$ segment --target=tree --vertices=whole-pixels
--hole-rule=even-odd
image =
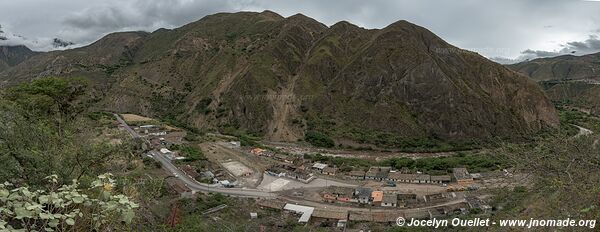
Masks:
[[[331,147],[335,146],[335,142],[330,138],[326,135],[320,132],[316,131],[308,131],[305,135],[305,140],[314,146],[321,147],[331,148]]]
[[[32,114],[28,116],[46,117],[55,116],[55,122],[58,128],[59,135],[63,135],[64,131],[63,124],[75,118],[84,110],[84,106],[81,102],[81,97],[85,92],[87,88],[87,84],[82,79],[76,78],[72,78],[68,79],[55,77],[49,77],[34,80],[28,83],[23,83],[10,89],[4,94],[6,98],[18,104]]]

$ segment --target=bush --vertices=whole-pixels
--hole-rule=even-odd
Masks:
[[[201,160],[206,160],[206,158],[202,152],[201,150],[196,147],[188,146],[181,146],[179,149],[179,150],[184,157],[185,155],[185,161],[191,162]]]
[[[335,146],[335,144],[333,140],[326,135],[320,132],[314,131],[308,131],[305,135],[305,141],[309,143],[314,146],[330,148]]]
[[[397,169],[406,168],[419,170],[431,174],[440,174],[448,172],[453,168],[462,167],[466,167],[472,172],[481,172],[497,170],[499,169],[508,167],[505,157],[501,155],[492,156],[485,154],[469,154],[459,153],[455,155],[444,157],[430,157],[413,160],[413,159],[404,157],[387,159],[381,162],[380,165],[393,167]]]

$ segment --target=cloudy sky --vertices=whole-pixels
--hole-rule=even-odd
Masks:
[[[135,30],[153,31],[159,28],[174,28],[199,19],[206,15],[221,12],[252,11],[272,10],[284,16],[302,13],[329,25],[345,20],[366,28],[381,28],[393,22],[403,19],[425,27],[456,46],[478,52],[487,57],[502,61],[568,54],[581,55],[600,51],[600,0],[368,0],[304,0],[300,1],[282,0],[81,0],[27,0],[11,1],[0,1],[0,24],[4,32],[0,34],[0,45],[24,44],[35,50],[53,50],[53,38],[74,42],[76,46],[86,45],[98,39],[109,32]]]

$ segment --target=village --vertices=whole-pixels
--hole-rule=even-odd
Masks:
[[[216,189],[252,189],[268,193],[276,194],[276,197],[257,200],[260,206],[297,214],[298,223],[328,223],[333,227],[344,227],[348,221],[366,221],[386,223],[393,223],[397,217],[416,218],[431,218],[466,213],[473,207],[487,212],[491,208],[486,202],[487,195],[478,194],[478,189],[484,188],[494,181],[512,177],[507,170],[485,173],[470,173],[466,167],[453,168],[446,173],[429,174],[418,170],[385,166],[376,166],[349,168],[341,168],[330,162],[314,162],[309,154],[282,152],[282,150],[263,146],[242,146],[240,141],[235,137],[215,134],[198,145],[203,157],[198,160],[188,158],[181,148],[187,145],[185,130],[158,124],[138,124],[131,128],[150,143],[148,150],[156,151],[169,160],[184,175],[195,181]],[[173,183],[184,194],[188,192],[189,184]],[[177,178],[181,178],[177,172],[172,173]],[[148,159],[153,156],[148,152]]]

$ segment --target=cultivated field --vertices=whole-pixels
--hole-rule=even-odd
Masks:
[[[122,117],[125,121],[130,122],[140,122],[149,121],[153,121],[154,119],[138,115],[132,114],[121,114]]]

